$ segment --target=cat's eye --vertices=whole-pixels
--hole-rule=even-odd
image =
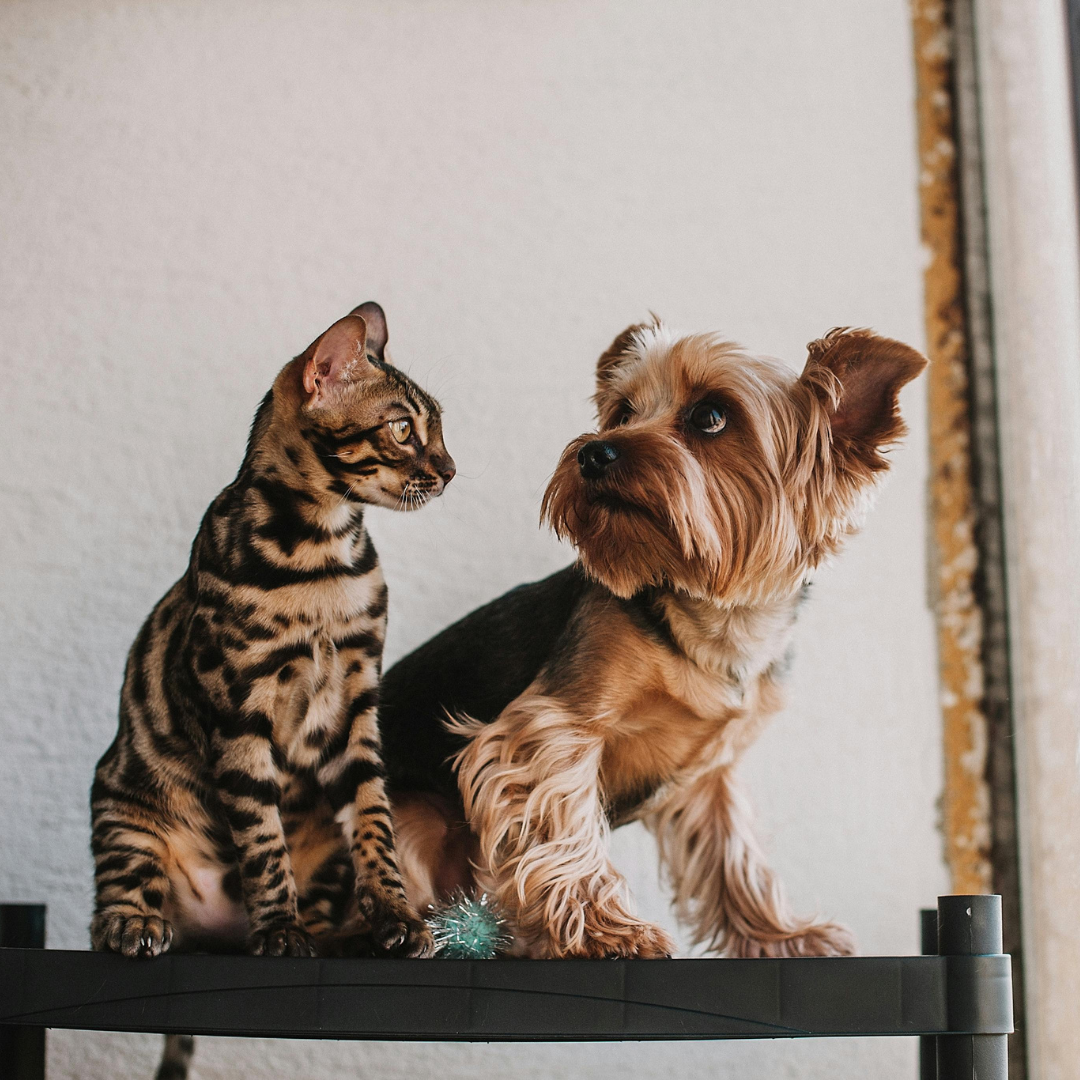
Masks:
[[[727,416],[724,409],[712,402],[700,402],[690,411],[689,418],[691,425],[703,433],[716,434],[723,430],[727,424]]]
[[[406,419],[401,419],[388,422],[392,434],[397,443],[404,444],[409,440],[412,432],[412,425],[410,421]]]

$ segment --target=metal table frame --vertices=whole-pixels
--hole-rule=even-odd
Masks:
[[[294,1038],[477,1041],[582,1041],[874,1036],[922,1036],[921,1080],[1007,1080],[1006,1034],[1013,1029],[1010,957],[1002,954],[999,896],[946,896],[923,930],[936,929],[937,956],[643,961],[481,961],[362,959],[279,959],[213,955],[171,955],[138,963],[109,954],[20,948],[0,948],[0,1027],[30,1032],[51,1028]],[[0,1059],[1,1080],[39,1080],[32,1064]]]

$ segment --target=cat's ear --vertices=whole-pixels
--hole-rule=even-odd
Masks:
[[[384,353],[388,338],[388,333],[385,313],[380,305],[373,301],[368,301],[355,308],[350,314],[364,319],[367,327],[366,350],[380,362],[384,362]]]
[[[345,385],[358,381],[373,369],[367,355],[368,327],[365,318],[350,314],[332,325],[313,345],[303,371],[303,385],[306,392],[312,396],[311,405],[323,405]]]

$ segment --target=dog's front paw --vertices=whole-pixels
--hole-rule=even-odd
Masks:
[[[91,943],[94,950],[116,952],[130,958],[150,958],[158,956],[168,951],[173,939],[173,929],[170,923],[157,916],[133,915],[129,913],[104,912],[95,916],[91,924]]]
[[[252,955],[278,957],[284,956],[295,957],[315,957],[318,953],[311,937],[303,927],[295,923],[287,923],[267,927],[251,934],[248,944],[248,952]]]
[[[559,949],[551,954],[559,956],[598,959],[661,959],[670,958],[674,951],[674,941],[661,927],[647,923],[639,923],[610,927],[586,928],[586,935],[579,945],[569,949]]]
[[[760,957],[820,957],[853,955],[856,951],[854,937],[846,927],[831,922],[810,925],[788,934],[779,933],[774,937],[759,939],[740,937],[731,939],[726,950],[728,956],[755,958]]]

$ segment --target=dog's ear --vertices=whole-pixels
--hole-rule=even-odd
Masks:
[[[907,431],[898,409],[898,395],[902,387],[921,373],[928,361],[922,354],[901,342],[879,336],[866,329],[835,328],[808,346],[808,358],[799,383],[808,390],[827,416],[833,445],[836,451],[875,472],[888,466],[878,450],[903,436]]]
[[[620,333],[598,359],[596,371],[597,387],[594,400],[600,405],[618,370],[626,361],[639,355],[638,347],[643,332],[659,328],[661,324],[657,316],[652,314],[651,321],[633,324]]]
[[[598,384],[598,390],[602,388],[611,378],[617,368],[634,353],[635,338],[646,328],[647,324],[643,323],[637,323],[629,326],[618,335],[604,353],[598,358],[596,371]]]

